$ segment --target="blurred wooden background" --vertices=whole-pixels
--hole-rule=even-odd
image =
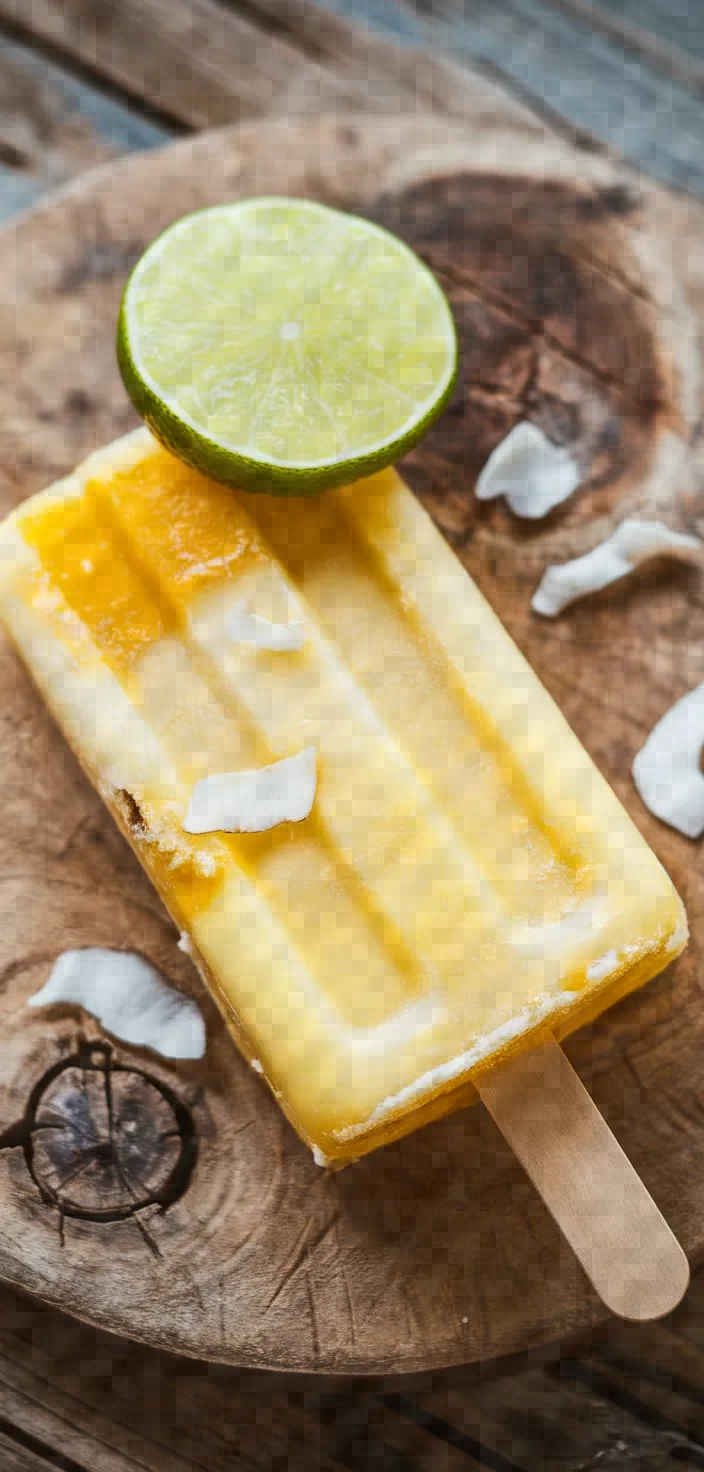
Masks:
[[[678,190],[704,197],[704,0],[329,0],[322,8],[300,0],[0,0],[0,221],[9,219],[85,169],[133,150],[151,148],[185,132],[278,111],[297,115],[358,106],[390,113],[430,107],[460,118],[476,90],[500,91],[587,150],[608,149]],[[514,1361],[395,1381],[334,1383],[230,1370],[178,1360],[95,1331],[0,1288],[0,1472],[137,1472],[211,1472],[379,1468],[386,1472],[486,1467],[498,1472],[609,1467],[655,1470],[675,1462],[704,1468],[704,1277],[700,1275],[672,1320],[647,1328],[612,1323],[583,1343],[555,1346]]]

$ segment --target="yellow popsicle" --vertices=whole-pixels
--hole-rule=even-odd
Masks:
[[[92,456],[72,476],[25,503],[0,528],[0,615],[71,745],[130,841],[182,931],[244,1054],[262,1071],[291,1121],[321,1160],[348,1160],[474,1098],[473,1076],[492,1062],[553,1032],[559,1039],[659,972],[687,943],[685,912],[667,875],[442,537],[393,469],[318,498],[273,498],[235,493],[187,469],[141,429]],[[310,817],[257,833],[187,832],[183,827],[196,784],[211,775],[257,770],[305,749],[316,752],[317,784]],[[260,619],[300,628],[300,648],[271,650],[233,636],[233,612],[242,607]]]

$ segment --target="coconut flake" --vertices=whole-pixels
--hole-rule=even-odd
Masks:
[[[483,468],[476,485],[476,495],[479,500],[489,500],[504,495],[511,510],[521,518],[539,519],[568,498],[579,484],[581,477],[579,468],[568,450],[555,444],[533,423],[525,421],[518,424],[492,452]]]
[[[220,831],[233,832],[264,832],[286,821],[297,822],[306,818],[311,811],[316,789],[316,750],[312,745],[296,755],[257,770],[211,775],[195,784],[183,827],[186,832],[196,834]]]
[[[334,1159],[328,1156],[315,1145],[312,1148],[313,1159],[315,1164],[322,1169],[328,1168],[334,1163]]]
[[[192,1059],[204,1056],[206,1037],[204,1019],[195,1001],[169,985],[155,968],[135,952],[90,947],[65,951],[58,957],[44,986],[27,1001],[34,1008],[63,1003],[77,1005],[89,1012],[111,1033],[125,1042],[149,1048],[168,1058]]]
[[[704,832],[704,775],[700,768],[700,757],[704,743],[704,682],[677,702],[657,723],[633,763],[633,775],[636,787],[644,803],[654,815],[688,837],[699,838]]]
[[[254,613],[249,612],[245,600],[240,600],[229,611],[226,618],[226,634],[235,642],[250,644],[262,649],[279,652],[299,650],[303,647],[305,636],[303,623],[295,621],[288,623],[274,623]]]
[[[679,952],[684,948],[689,938],[689,930],[687,924],[685,923],[677,927],[670,937],[665,948],[667,953]]]
[[[616,969],[619,963],[619,954],[617,950],[611,949],[600,958],[591,963],[586,969],[586,977],[589,982],[597,983],[605,979]]]
[[[659,521],[630,518],[623,521],[610,537],[586,554],[562,565],[548,567],[533,597],[531,606],[537,612],[547,617],[554,617],[572,602],[590,593],[596,592],[627,576],[641,564],[651,559],[666,555],[688,561],[701,561],[704,545],[697,537],[677,533]]]
[[[192,959],[193,958],[194,948],[191,938],[187,932],[181,930],[177,944],[177,948]]]

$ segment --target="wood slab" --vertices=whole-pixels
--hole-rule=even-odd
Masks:
[[[190,140],[91,174],[0,236],[0,501],[3,512],[135,422],[116,371],[113,343],[116,309],[127,272],[153,235],[188,209],[257,192],[304,194],[361,212],[396,229],[428,259],[450,293],[463,345],[463,375],[450,410],[405,464],[405,473],[665,862],[688,905],[694,938],[683,960],[566,1045],[569,1055],[681,1241],[694,1257],[704,1248],[704,1019],[697,961],[704,938],[701,850],[648,817],[631,785],[629,764],[651,726],[673,700],[704,676],[702,584],[693,568],[655,568],[578,606],[555,624],[536,619],[528,603],[546,563],[586,550],[629,511],[656,508],[676,525],[704,531],[698,494],[704,287],[701,213],[600,159],[530,135],[510,118],[473,132],[430,117],[339,118],[261,122]],[[0,979],[0,1278],[99,1325],[185,1354],[237,1364],[348,1373],[412,1371],[516,1351],[595,1322],[600,1304],[484,1108],[457,1113],[333,1176],[319,1170],[231,1044],[155,894],[73,760],[11,651],[0,655]],[[39,1013],[25,1007],[61,949],[96,944],[137,949],[204,1003],[210,1036],[206,1061],[176,1065],[111,1041],[90,1018],[69,1008]],[[490,450],[526,413],[575,450],[586,481],[569,505],[538,526],[520,525],[501,504],[477,507],[472,482]]]

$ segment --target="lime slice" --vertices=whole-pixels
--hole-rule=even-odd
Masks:
[[[433,275],[404,243],[366,220],[306,201],[286,198],[257,198],[196,212],[177,221],[148,248],[127,282],[118,325],[118,357],[127,392],[154,434],[179,457],[211,477],[231,485],[285,494],[306,494],[366,476],[397,459],[418,440],[448,401],[456,377],[457,343],[449,305]]]

